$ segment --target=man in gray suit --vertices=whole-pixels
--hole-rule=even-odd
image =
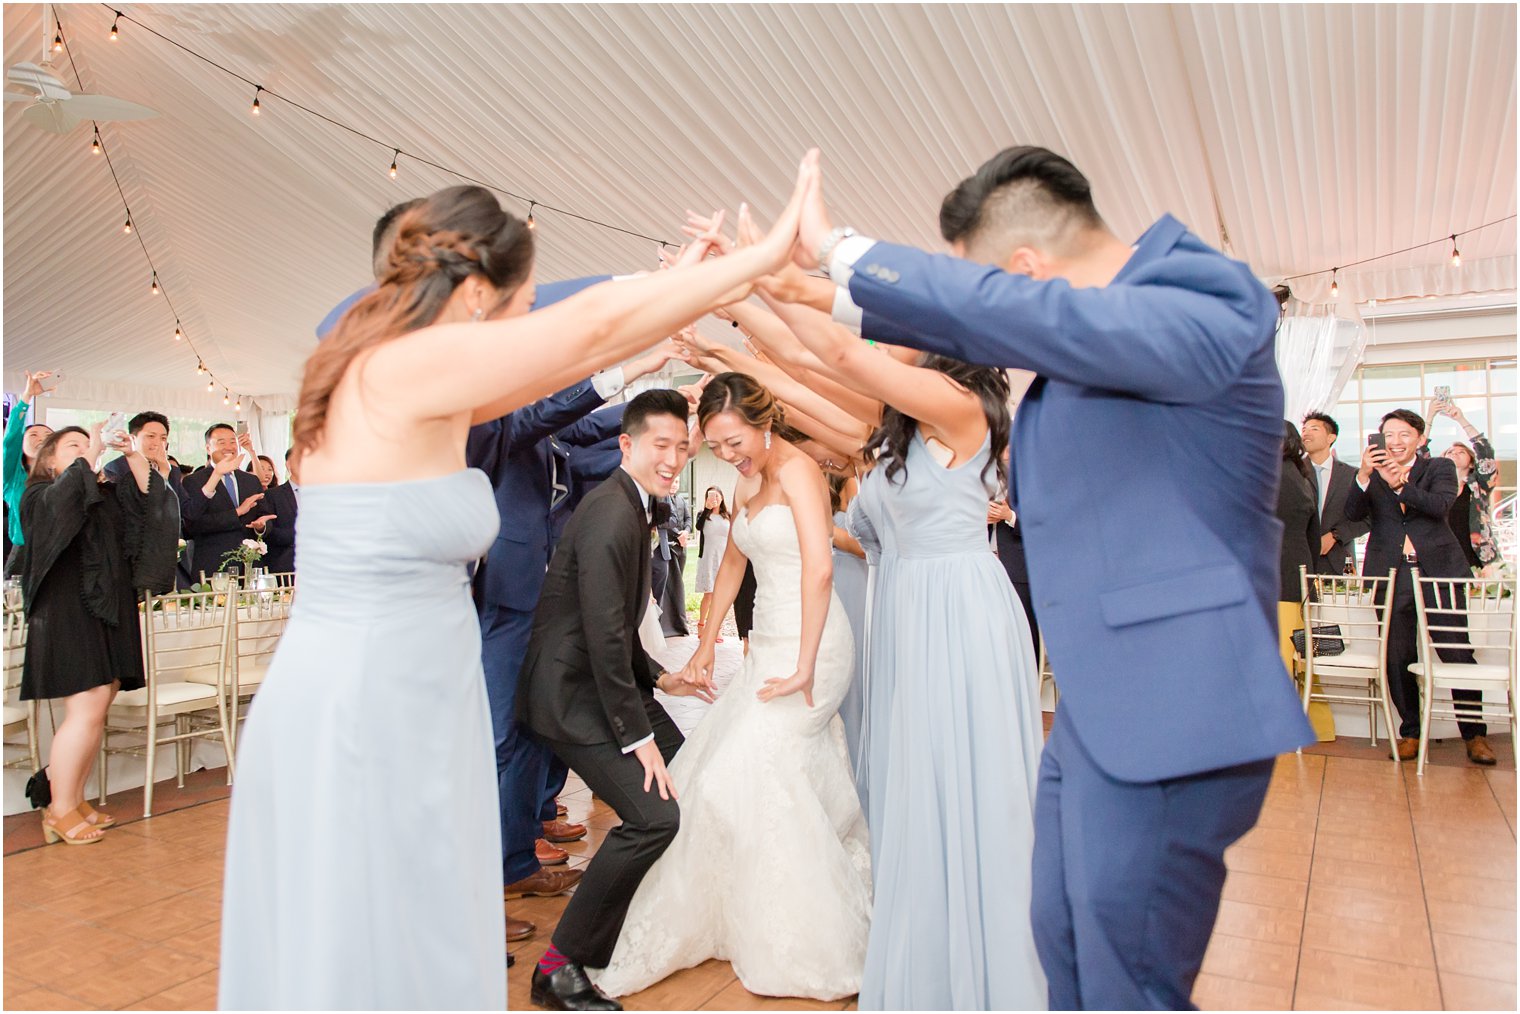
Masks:
[[[1357,467],[1337,460],[1333,450],[1339,431],[1337,422],[1325,413],[1313,412],[1306,416],[1301,429],[1304,448],[1314,472],[1320,518],[1321,539],[1314,571],[1323,574],[1342,574],[1351,555],[1353,542],[1370,531],[1370,523],[1346,520],[1344,509],[1348,492],[1355,479]]]
[[[661,626],[666,637],[688,636],[689,632],[686,616],[684,573],[687,545],[692,522],[690,507],[679,491],[678,480],[672,484],[670,496],[661,499],[670,507],[668,519],[657,526],[657,544],[653,552],[651,564],[653,594],[661,612]]]

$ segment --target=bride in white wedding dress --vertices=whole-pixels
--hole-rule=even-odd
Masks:
[[[681,827],[672,844],[647,875],[633,900],[610,965],[591,977],[613,997],[639,991],[679,970],[713,958],[730,961],[739,980],[753,994],[835,1000],[858,993],[864,965],[871,907],[869,848],[837,711],[851,680],[852,639],[848,621],[829,581],[831,516],[826,485],[815,463],[772,432],[782,421],[770,393],[746,375],[722,374],[708,384],[697,414],[713,451],[740,471],[731,541],[716,582],[714,615],[725,615],[750,560],[758,580],[750,648],[741,672],[677,753],[669,771],[680,798]],[[682,678],[709,685],[718,624],[710,624]]]

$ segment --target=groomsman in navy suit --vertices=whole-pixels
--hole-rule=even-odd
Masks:
[[[933,255],[833,228],[817,185],[804,212],[797,258],[803,268],[822,267],[833,283],[797,282],[800,300],[862,327],[863,337],[983,364],[1026,369],[1038,375],[1019,408],[1013,436],[1011,504],[1020,518],[1041,628],[1062,695],[1041,766],[1036,812],[1034,930],[1054,1009],[1186,1009],[1215,918],[1225,874],[1223,850],[1255,825],[1277,755],[1315,741],[1279,654],[1275,615],[1282,525],[1274,518],[1284,398],[1273,350],[1278,305],[1245,265],[1228,259],[1164,215],[1132,245],[1116,237],[1099,218],[1086,177],[1066,159],[1039,147],[1015,147],[995,156],[945,197],[940,230],[957,255]]]

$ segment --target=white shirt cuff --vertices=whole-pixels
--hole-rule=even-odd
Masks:
[[[878,241],[864,236],[857,235],[846,237],[838,242],[831,254],[828,275],[840,288],[847,288],[853,273],[853,265]]]
[[[832,307],[831,316],[834,321],[849,328],[858,334],[863,328],[863,311],[852,299],[847,288],[842,286],[837,288]]]
[[[631,753],[655,739],[652,733],[635,743],[623,748],[621,752],[625,755]]]
[[[1355,479],[1355,480],[1359,488],[1365,492],[1369,487],[1369,482],[1363,482],[1359,475]]]
[[[595,374],[591,377],[592,386],[604,401],[620,394],[626,385],[624,372],[622,367],[615,367]]]

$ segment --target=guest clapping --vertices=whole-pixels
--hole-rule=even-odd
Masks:
[[[53,801],[42,817],[45,839],[83,845],[98,841],[113,819],[92,809],[83,797],[84,786],[99,750],[107,711],[118,690],[145,686],[136,587],[165,590],[171,587],[178,534],[172,492],[126,437],[115,446],[124,453],[130,472],[126,479],[113,483],[93,470],[104,448],[98,424],[92,432],[69,426],[49,436],[39,448],[20,506],[27,549],[22,578],[29,630],[20,697],[24,700],[65,698],[66,716],[53,737],[48,769]]]
[[[233,426],[218,422],[207,429],[205,436],[209,464],[193,472],[185,481],[186,495],[184,525],[186,537],[195,541],[191,569],[193,574],[212,574],[222,569],[224,557],[246,539],[261,536],[271,514],[260,505],[265,494],[254,474],[239,469],[239,441]]]

